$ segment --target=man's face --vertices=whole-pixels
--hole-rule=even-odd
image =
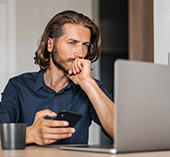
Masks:
[[[52,59],[54,64],[60,69],[67,73],[68,71],[71,67],[76,57],[77,58],[85,58],[86,54],[87,56],[88,49],[90,42],[91,33],[89,29],[83,26],[75,24],[65,24],[63,27],[63,29],[64,35],[59,38],[56,43],[53,47],[52,54]]]

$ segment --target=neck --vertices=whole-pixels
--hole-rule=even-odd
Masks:
[[[44,76],[44,80],[46,85],[53,89],[57,91],[65,87],[69,82],[69,80],[66,74],[61,70],[57,68],[53,69],[49,68],[45,71]]]

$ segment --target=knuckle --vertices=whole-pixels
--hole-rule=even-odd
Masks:
[[[49,120],[49,125],[51,126],[55,126],[55,121],[51,120],[50,122]]]
[[[58,135],[58,139],[62,139],[63,137],[63,135]]]
[[[39,117],[40,113],[40,112],[41,111],[37,112],[35,116],[38,117]]]
[[[86,62],[90,64],[92,62],[90,60],[86,60],[88,61]]]
[[[47,140],[43,140],[43,145],[45,145],[49,144],[49,141]]]
[[[58,131],[61,133],[67,133],[68,131],[64,128],[63,128]]]
[[[55,130],[56,134],[60,134],[61,133],[61,129],[56,128],[58,129]]]
[[[41,133],[43,134],[47,133],[47,130],[43,128],[42,130],[41,128]]]
[[[60,137],[60,139],[67,138],[72,136],[72,134],[61,134]]]
[[[72,136],[71,132],[70,134],[65,134],[67,135],[63,138],[67,138]]]
[[[48,109],[44,109],[46,110],[39,111],[36,113],[36,117],[41,117],[44,113],[48,112],[47,113],[52,111]]]
[[[47,135],[46,134],[42,134],[42,139],[43,137],[44,141],[47,139]]]
[[[60,126],[65,126],[64,123],[66,122],[62,121],[57,121],[57,125]]]
[[[46,110],[42,110],[44,111],[48,113],[49,111],[49,113],[53,112],[49,109],[44,109]]]

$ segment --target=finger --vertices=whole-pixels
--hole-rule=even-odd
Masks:
[[[81,72],[83,68],[83,63],[82,65],[83,60],[78,58],[76,58],[73,63],[72,67],[68,70],[68,74],[70,75],[75,74],[73,75],[80,73]]]
[[[78,64],[79,63],[79,59],[77,58],[75,61],[74,67],[77,74],[78,72],[79,74],[80,70]]]
[[[36,144],[41,145],[47,145],[53,143],[57,141],[55,138],[55,140],[47,139],[43,139],[45,140],[40,140],[42,141]]]
[[[36,113],[36,117],[42,118],[47,116],[52,117],[56,117],[58,115],[52,111],[48,109],[44,110],[43,110]]]
[[[67,127],[69,124],[69,122],[60,120],[44,120],[43,122],[45,126],[50,127]]]
[[[77,65],[80,70],[81,72],[83,68],[82,60],[80,58],[77,62]]]
[[[82,69],[82,65],[81,64],[82,60],[78,58],[76,58],[73,65],[73,73],[75,74],[80,73]]]
[[[68,75],[70,75],[70,77],[73,73],[72,69],[69,69],[68,71]]]
[[[77,67],[77,58],[76,58],[73,63],[73,65],[71,69],[72,69],[73,74],[76,74],[78,70]]]
[[[70,134],[75,133],[75,129],[73,128],[47,128],[47,127],[43,129],[42,132],[44,134],[48,133],[49,134]]]
[[[44,134],[43,137],[44,140],[56,140],[61,139],[68,138],[72,136],[71,132],[70,134]]]

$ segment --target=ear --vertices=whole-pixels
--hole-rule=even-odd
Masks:
[[[48,38],[48,47],[47,48],[48,52],[52,52],[54,44],[54,40],[50,38]]]

